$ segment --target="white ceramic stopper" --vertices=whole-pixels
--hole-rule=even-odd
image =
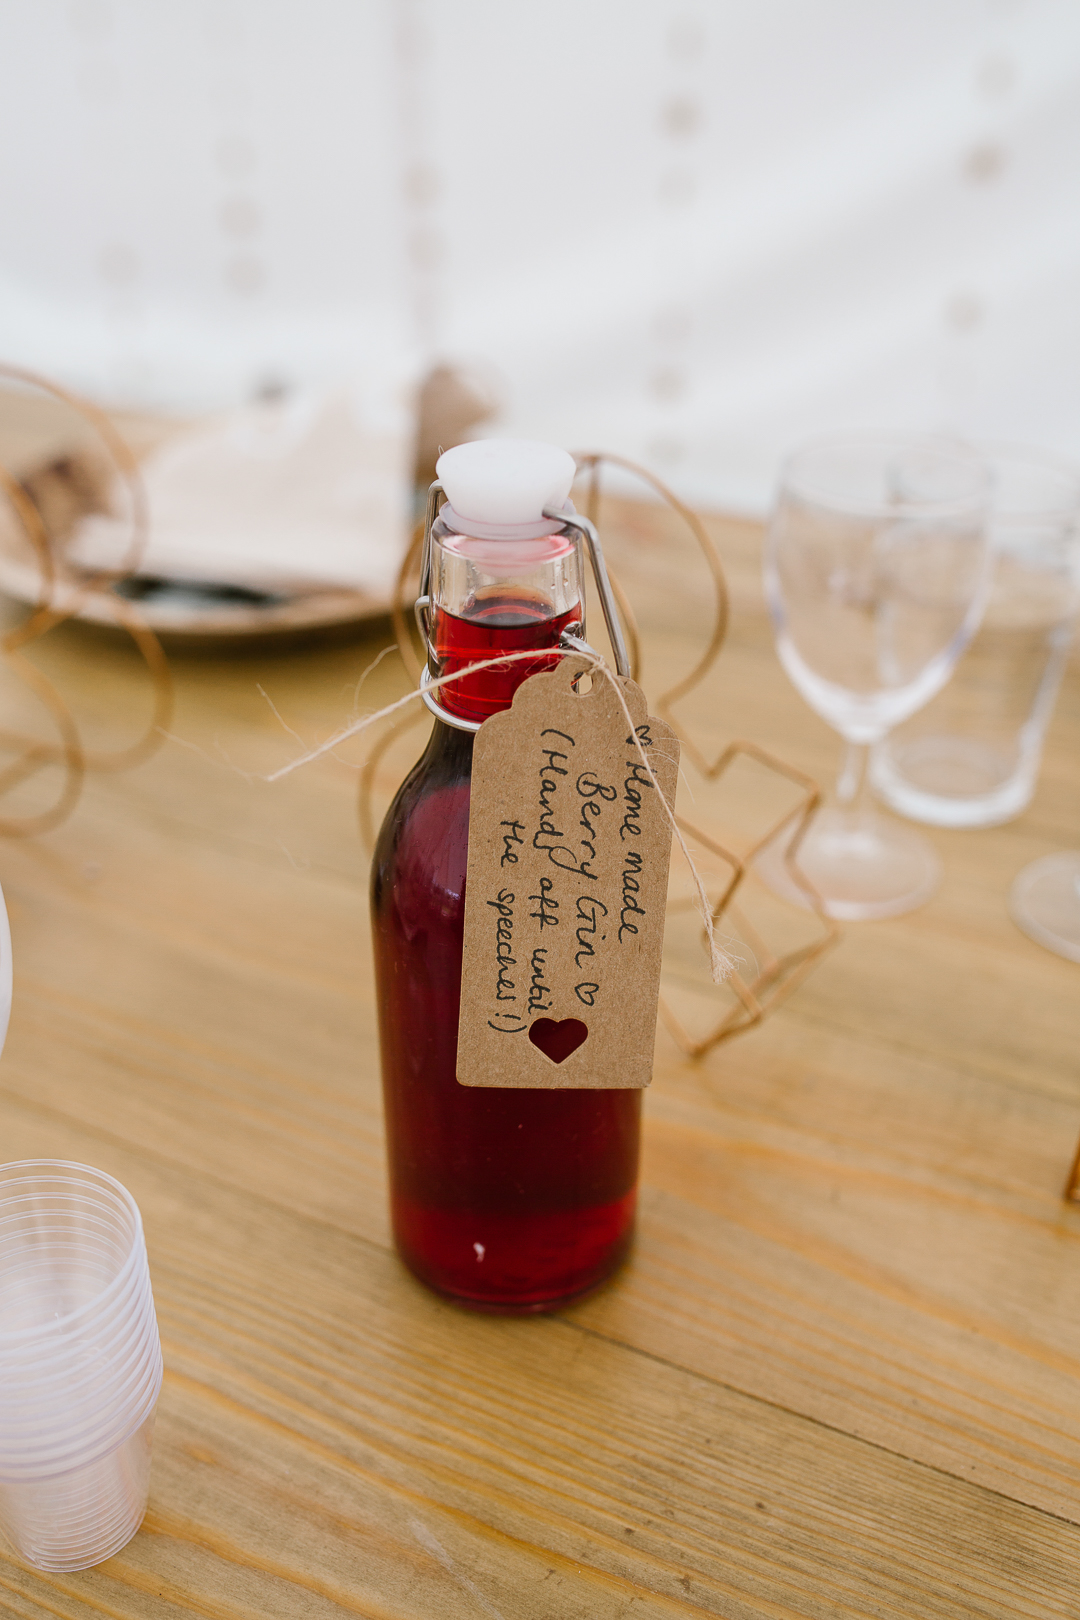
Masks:
[[[454,513],[460,518],[491,525],[533,524],[542,521],[544,507],[561,507],[567,498],[577,470],[573,459],[565,450],[539,441],[496,439],[467,442],[441,454],[435,468]]]

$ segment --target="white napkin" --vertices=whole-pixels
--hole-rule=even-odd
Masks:
[[[147,457],[141,465],[149,502],[149,542],[137,569],[141,574],[290,590],[335,585],[360,589],[382,598],[388,595],[406,545],[410,517],[413,425],[406,403],[360,401],[354,393],[337,392],[254,405],[173,439]],[[67,550],[73,562],[91,568],[120,566],[128,533],[113,519],[94,516],[82,521]]]

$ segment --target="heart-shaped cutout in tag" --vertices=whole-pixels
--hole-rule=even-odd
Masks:
[[[573,1018],[557,1021],[546,1017],[537,1019],[529,1027],[529,1039],[543,1054],[556,1064],[561,1064],[586,1041],[589,1032],[587,1025],[580,1020]]]

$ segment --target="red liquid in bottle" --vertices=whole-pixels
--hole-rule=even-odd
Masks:
[[[406,1265],[429,1286],[475,1308],[519,1312],[548,1309],[599,1284],[613,1270],[629,1248],[634,1215],[639,1145],[640,1091],[473,1089],[457,1084],[456,1061],[473,735],[437,721],[427,749],[397,794],[380,832],[372,873],[372,904],[392,1213],[396,1242]],[[475,603],[475,616],[436,614],[435,639],[443,674],[495,653],[556,646],[563,626],[580,616],[578,610],[554,617],[535,599],[505,591]],[[553,661],[540,657],[471,676],[438,692],[444,706],[475,720],[508,706],[519,683]]]
[[[460,617],[437,609],[435,613],[434,639],[441,675],[448,676],[472,664],[504,654],[557,646],[564,627],[582,618],[579,606],[558,615],[551,615],[546,603],[531,593],[499,590],[474,600],[469,617]],[[437,695],[442,706],[468,719],[482,721],[495,712],[510,707],[514,693],[528,676],[556,666],[559,658],[549,655],[492,667],[440,689]]]

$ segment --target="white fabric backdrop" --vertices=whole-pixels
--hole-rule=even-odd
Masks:
[[[507,406],[498,428],[646,459],[694,500],[755,510],[767,504],[777,458],[789,442],[824,428],[862,424],[937,427],[1022,440],[1080,455],[1080,7],[1072,0],[570,0],[188,0],[0,0],[0,356],[41,367],[113,401],[189,409],[239,402],[270,386],[329,386],[359,378],[372,396],[397,396],[433,359],[473,362],[497,377]]]

